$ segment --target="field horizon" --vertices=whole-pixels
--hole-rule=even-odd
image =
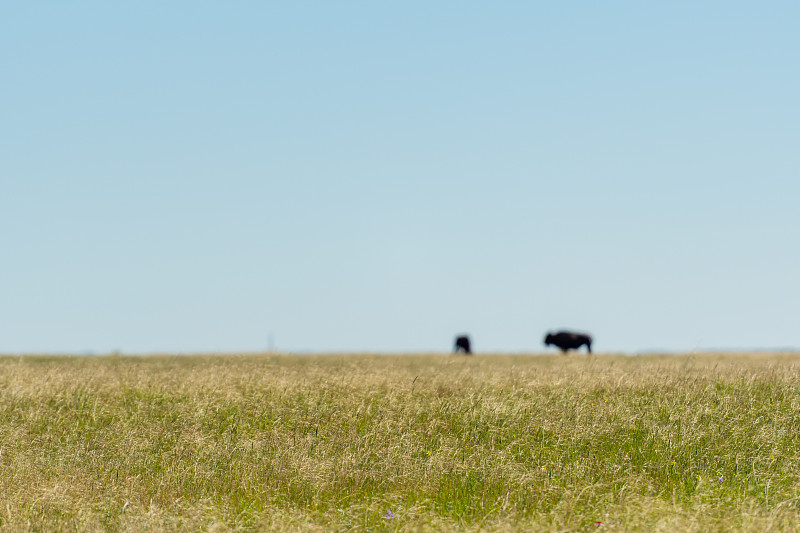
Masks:
[[[441,531],[779,531],[800,529],[800,436],[800,352],[725,351],[657,354],[587,354],[583,351],[566,355],[540,352],[508,354],[386,353],[109,354],[92,356],[37,354],[0,356],[0,485],[5,506],[0,506],[0,529],[34,531],[174,531],[183,529],[225,531]]]
[[[323,350],[288,350],[274,349],[252,350],[233,350],[139,351],[110,350],[106,351],[22,351],[0,352],[0,358],[29,357],[201,357],[266,357],[273,356],[292,357],[315,356],[322,357],[407,356],[454,356],[467,357],[484,356],[571,357],[616,357],[681,357],[704,356],[769,356],[800,355],[800,347],[784,346],[780,347],[707,348],[690,350],[650,349],[643,349],[635,351],[615,350],[594,350],[589,355],[583,347],[577,351],[571,350],[565,355],[555,347],[512,351],[507,350],[485,351],[477,350],[470,354],[456,353],[452,350]]]

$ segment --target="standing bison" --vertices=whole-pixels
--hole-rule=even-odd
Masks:
[[[586,346],[589,354],[592,353],[591,349],[592,339],[589,335],[563,331],[561,331],[554,334],[548,333],[544,339],[544,343],[546,346],[553,345],[557,346],[562,352],[566,354],[568,350],[573,349],[577,350],[584,345]]]
[[[470,340],[468,336],[464,335],[456,336],[454,347],[454,352],[457,353],[462,350],[466,355],[472,354],[471,349]]]

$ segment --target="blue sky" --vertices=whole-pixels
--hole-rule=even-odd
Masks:
[[[792,2],[447,2],[134,2],[17,3],[0,6],[0,155],[0,352],[167,352],[264,350],[271,334],[276,349],[291,351],[447,351],[456,333],[470,333],[477,351],[540,351],[547,329],[572,328],[593,333],[597,351],[625,351],[800,347],[800,208],[799,4]]]

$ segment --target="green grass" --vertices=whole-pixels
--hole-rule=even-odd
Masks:
[[[338,355],[315,356],[0,357],[0,530],[69,530],[192,530],[523,531],[800,531],[800,354],[710,354],[678,356],[455,356],[434,354],[398,356]]]

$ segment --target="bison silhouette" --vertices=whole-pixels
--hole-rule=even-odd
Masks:
[[[558,347],[562,352],[566,354],[568,350],[573,349],[577,350],[584,345],[586,346],[589,354],[592,353],[591,349],[592,339],[589,335],[565,331],[561,331],[554,334],[548,333],[544,339],[544,343],[546,346],[553,345]]]
[[[472,353],[471,350],[470,340],[468,336],[464,335],[456,336],[454,347],[454,352],[457,353],[461,351],[468,355]]]

